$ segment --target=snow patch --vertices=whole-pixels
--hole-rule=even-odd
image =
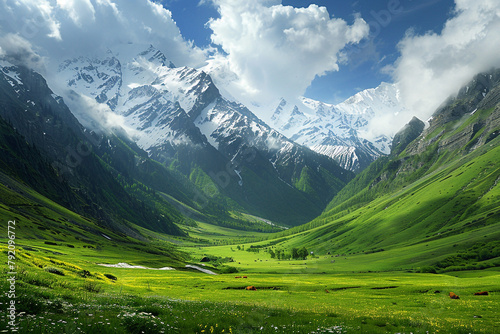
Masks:
[[[218,149],[219,145],[218,143],[212,135],[215,132],[219,125],[217,120],[223,115],[218,115],[214,110],[216,102],[212,102],[206,107],[203,110],[197,118],[194,123],[206,137],[209,143],[217,149]]]
[[[204,273],[212,275],[217,275],[216,273],[207,269],[202,268],[195,265],[187,265],[184,267],[189,268],[195,269],[197,270]]]
[[[7,79],[10,85],[13,87],[16,85],[23,85],[18,72],[12,71],[8,67],[4,67],[3,66],[2,71],[8,78],[13,79],[11,80]],[[0,62],[0,67],[2,67],[2,65]]]
[[[238,183],[241,187],[243,184],[243,180],[240,173],[241,173],[241,172],[235,169],[234,170],[234,171],[240,179],[238,182]]]
[[[173,268],[169,267],[155,268],[151,268],[138,265],[137,266],[131,265],[127,263],[120,263],[116,264],[97,264],[100,266],[116,268],[134,269],[138,269],[157,270],[176,270]]]

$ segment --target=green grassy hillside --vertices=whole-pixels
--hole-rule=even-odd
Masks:
[[[322,215],[307,224],[281,233],[277,237],[288,237],[287,241],[279,245],[285,249],[304,246],[318,254],[359,254],[384,253],[385,265],[364,268],[368,270],[381,270],[400,269],[436,272],[471,269],[480,269],[499,266],[500,208],[500,140],[496,135],[500,130],[500,106],[477,110],[444,122],[440,121],[453,108],[463,108],[468,99],[454,101],[435,116],[439,121],[437,125],[432,123],[415,141],[399,145],[392,156],[378,160],[361,173],[336,196]]]

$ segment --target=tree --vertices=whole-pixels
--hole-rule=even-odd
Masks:
[[[300,258],[304,260],[306,259],[309,254],[308,250],[304,247],[303,247],[298,250],[298,254],[299,258]]]
[[[279,259],[277,260],[281,260],[282,256],[282,251],[278,249],[276,252],[276,257]]]
[[[299,249],[297,248],[293,248],[292,251],[292,258],[294,259],[298,259],[300,258],[299,253]]]
[[[274,251],[272,249],[268,249],[270,250],[268,251],[272,259],[274,259],[276,255]]]

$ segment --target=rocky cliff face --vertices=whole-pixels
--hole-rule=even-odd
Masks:
[[[408,145],[418,137],[422,134],[422,133],[426,124],[414,116],[411,121],[401,130],[395,135],[393,139],[392,146],[391,155],[398,155],[405,150]]]
[[[446,150],[451,152],[463,148],[468,152],[487,143],[498,135],[495,129],[499,127],[500,77],[500,69],[478,75],[467,85],[460,90],[456,97],[449,99],[433,116],[429,122],[429,126],[422,134],[419,140],[410,144],[407,150],[410,155],[420,154],[432,145],[436,145],[439,152]],[[473,117],[478,111],[482,112],[481,117]]]

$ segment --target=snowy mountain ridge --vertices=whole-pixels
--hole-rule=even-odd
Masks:
[[[405,115],[407,111],[403,105],[399,88],[395,84],[383,83],[377,87],[361,91],[339,104],[330,104],[303,97],[286,99],[282,98],[262,104],[251,100],[244,101],[246,106],[256,115],[274,129],[292,140],[313,150],[336,160],[342,167],[354,171],[360,171],[381,155],[389,154],[393,133],[387,133],[387,127],[382,124],[375,124],[381,119],[391,119],[400,115]],[[231,70],[216,62],[211,62],[202,69],[210,74],[221,93],[228,100],[235,100],[234,96],[238,96],[238,89],[233,86],[238,78]]]
[[[140,52],[126,63],[121,63],[118,57],[110,53],[103,59],[82,57],[64,62],[60,68],[60,77],[67,83],[69,88],[85,95],[94,97],[98,103],[105,103],[115,112],[126,119],[126,125],[143,133],[137,142],[142,148],[148,149],[165,141],[172,141],[179,138],[168,124],[184,113],[191,118],[214,147],[219,149],[221,138],[229,138],[235,131],[244,132],[254,145],[259,146],[263,149],[273,148],[277,139],[284,142],[289,141],[266,125],[241,104],[229,101],[220,96],[209,75],[202,71],[185,67],[175,67],[154,47],[150,46],[146,51]],[[234,127],[238,122],[238,129]]]
[[[343,102],[336,105],[326,103],[303,97],[290,102],[282,98],[269,106],[257,106],[250,104],[253,112],[273,128],[292,140],[319,153],[330,157],[337,161],[343,168],[355,171],[360,171],[381,155],[389,154],[393,134],[383,134],[385,129],[375,129],[371,121],[382,114],[393,115],[403,114],[406,108],[402,105],[399,88],[395,84],[382,83],[379,87],[362,91]]]
[[[103,127],[103,121],[88,121],[94,111],[104,109],[108,129],[113,127],[113,123],[129,132],[129,136],[154,159],[174,169],[190,179],[196,179],[209,196],[217,196],[218,192],[225,193],[241,205],[258,210],[264,217],[281,219],[271,202],[285,203],[295,215],[292,220],[303,222],[321,212],[330,198],[354,176],[331,159],[294,142],[262,121],[243,104],[224,98],[208,73],[198,69],[183,67],[176,67],[165,58],[161,52],[153,47],[131,45],[129,50],[110,51],[100,56],[83,57],[67,60],[61,64],[56,81],[66,84],[60,94],[74,100],[73,106],[79,120],[86,120],[85,125],[96,131]],[[262,194],[263,187],[268,187],[266,194]]]
[[[386,135],[373,135],[369,122],[376,116],[382,113],[399,114],[403,109],[399,95],[399,90],[395,85],[383,83],[378,88],[362,91],[338,105],[329,104],[303,97],[289,101],[282,99],[266,106],[251,104],[242,105],[230,95],[230,85],[234,77],[221,75],[227,72],[205,66],[202,70],[185,67],[176,67],[159,50],[152,46],[127,45],[114,52],[109,50],[105,57],[81,57],[66,61],[59,67],[59,78],[67,84],[68,88],[95,99],[99,103],[108,105],[111,111],[123,117],[125,126],[135,130],[134,135],[139,146],[146,150],[167,142],[171,145],[186,143],[194,145],[211,145],[220,150],[222,141],[230,140],[231,135],[239,132],[253,143],[272,151],[278,137],[281,146],[290,140],[337,161],[343,168],[358,172],[380,156],[389,153],[391,137]],[[194,122],[189,136],[179,125],[187,123],[186,116]],[[195,131],[201,132],[206,139],[192,135]],[[213,72],[214,80],[205,71]]]
[[[129,51],[122,56],[123,52],[115,54],[111,51],[103,58],[91,57],[81,57],[65,61],[59,68],[59,78],[67,84],[68,88],[79,94],[95,98],[96,102],[108,105],[110,110],[124,118],[126,127],[137,130],[134,134],[140,147],[147,149],[166,142],[200,144],[200,139],[193,141],[177,123],[185,123],[189,113],[196,113],[197,109],[205,107],[199,104],[199,100],[213,85],[209,76],[202,72],[185,67],[176,68],[161,52],[150,45],[145,51],[137,51],[135,56],[131,56]]]

